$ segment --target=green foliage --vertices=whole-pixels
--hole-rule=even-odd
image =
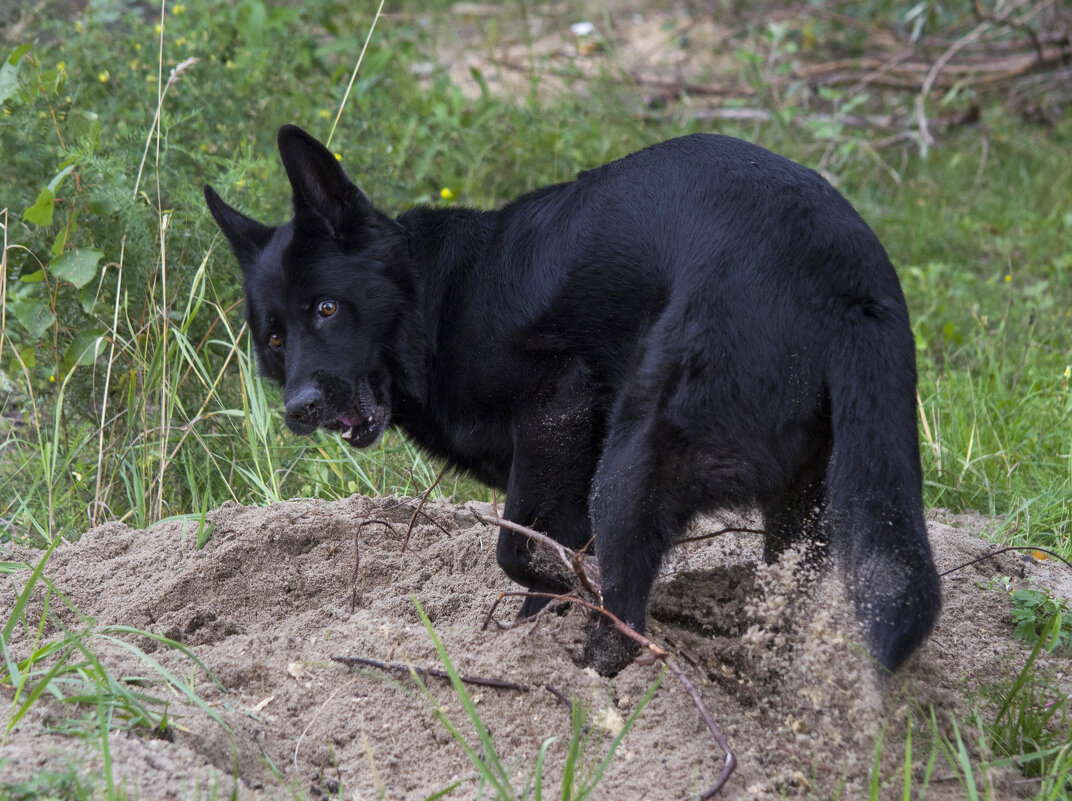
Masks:
[[[1064,600],[1054,597],[1044,589],[1017,588],[1011,592],[1013,607],[1014,635],[1033,645],[1045,637],[1043,644],[1044,649],[1051,652],[1059,648],[1067,649],[1072,647],[1072,620],[1068,616],[1068,605]]]
[[[1072,358],[1072,265],[1062,244],[1072,232],[1072,216],[1062,208],[1061,189],[1072,184],[1072,169],[1058,143],[1024,128],[993,128],[990,156],[968,157],[966,137],[962,147],[931,153],[925,172],[909,179],[881,203],[888,207],[878,231],[902,266],[902,276],[913,317],[919,359],[922,443],[928,504],[1007,515],[1001,538],[1012,543],[1053,547],[1065,557],[1072,552],[1072,434],[1067,422],[1072,403],[1067,372]],[[1024,171],[1049,177],[1042,183]]]
[[[73,765],[69,770],[62,772],[51,770],[38,772],[26,781],[0,781],[0,797],[8,801],[92,801],[94,797],[93,788],[82,775],[83,771]],[[0,759],[0,769],[4,762]]]
[[[1062,616],[1055,613],[1047,619],[1034,639],[1034,645],[1020,673],[1013,679],[988,688],[983,692],[998,709],[984,727],[992,749],[1009,764],[1019,766],[1025,775],[1041,780],[1039,798],[1067,799],[1072,790],[1072,705],[1068,696],[1055,684],[1041,676],[1036,667],[1036,660],[1043,650],[1052,650],[1061,631]]]
[[[214,682],[212,674],[186,646],[160,635],[126,626],[103,626],[82,617],[44,575],[43,570],[58,539],[44,553],[36,566],[13,562],[0,563],[0,573],[6,574],[14,585],[24,573],[28,573],[0,636],[0,683],[13,689],[10,707],[1,740],[7,737],[37,700],[46,694],[54,700],[93,710],[83,724],[67,723],[91,731],[100,731],[98,717],[103,720],[103,733],[115,727],[130,728],[141,727],[155,733],[162,733],[168,727],[167,700],[137,689],[142,680],[115,677],[100,658],[95,646],[106,644],[130,651],[166,685],[225,728],[225,724],[216,712],[197,696],[191,683],[175,675],[134,642],[140,640],[180,651]],[[50,609],[55,599],[81,619],[81,626],[70,631]],[[32,643],[26,656],[15,657],[8,648],[17,628],[21,628],[24,641]],[[35,592],[42,600],[40,616],[36,622],[27,617],[27,604]],[[60,629],[60,634],[46,641],[43,636],[46,627]]]

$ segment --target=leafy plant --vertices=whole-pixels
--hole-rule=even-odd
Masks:
[[[1068,617],[1068,605],[1063,599],[1053,597],[1046,589],[1017,588],[1010,593],[1013,604],[1014,635],[1033,645],[1045,636],[1042,644],[1044,649],[1051,652],[1059,648],[1067,649],[1072,647],[1072,618]]]
[[[1061,630],[1062,615],[1055,614],[1049,616],[1034,637],[1032,649],[1023,667],[1015,679],[988,687],[984,693],[998,709],[986,728],[991,745],[996,752],[1007,757],[1007,763],[1020,767],[1027,776],[1041,779],[1044,792],[1039,796],[1049,798],[1066,798],[1072,789],[1072,703],[1060,687],[1039,675],[1035,662],[1043,650],[1051,650]]]

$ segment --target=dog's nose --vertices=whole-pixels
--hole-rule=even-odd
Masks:
[[[314,385],[306,385],[296,390],[293,394],[285,395],[286,423],[296,433],[303,434],[310,433],[320,424],[323,405],[323,393]]]

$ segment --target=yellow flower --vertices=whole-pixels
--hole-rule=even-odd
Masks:
[[[174,6],[171,13],[176,16],[180,15],[185,12],[186,8],[185,4],[179,3]]]
[[[1012,277],[1010,274],[1006,274],[1004,278],[1005,283],[1010,283],[1012,279]]]
[[[321,118],[326,118],[330,117],[330,113],[328,110],[322,109],[318,111],[318,116]]]
[[[161,25],[162,24],[157,23],[154,27],[154,32],[157,36],[161,34],[163,29]]]
[[[445,200],[452,200],[455,196],[451,189],[447,187],[443,187],[440,191],[440,197]]]
[[[110,74],[108,70],[104,70],[98,74],[98,80],[102,83],[107,83],[110,78]]]
[[[336,152],[334,155],[336,159],[336,160],[341,162],[343,157],[341,153]]]
[[[50,375],[48,380],[53,383],[57,380],[56,379],[55,375]]]
[[[1072,365],[1066,365],[1063,375],[1064,379],[1067,380],[1072,379]]]

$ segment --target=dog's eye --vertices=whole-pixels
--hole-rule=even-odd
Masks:
[[[318,313],[321,317],[329,317],[335,314],[337,310],[337,303],[331,300],[325,300],[320,302],[317,309]]]
[[[281,347],[283,343],[282,337],[276,332],[271,332],[268,336],[267,340],[270,347],[274,349],[277,349]]]

